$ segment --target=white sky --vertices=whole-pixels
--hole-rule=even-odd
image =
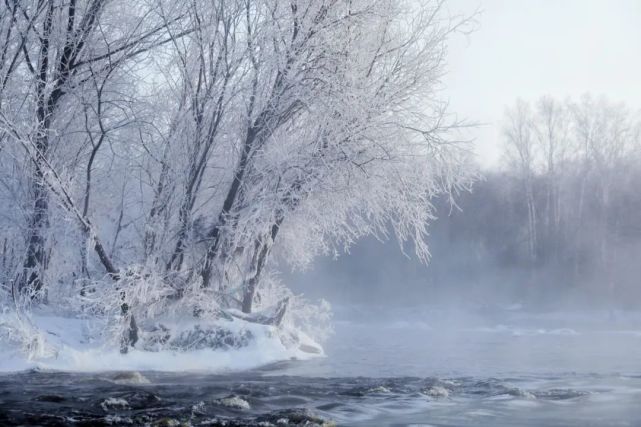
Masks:
[[[635,110],[641,108],[641,0],[449,0],[448,7],[451,13],[470,13],[480,8],[479,28],[467,38],[458,35],[450,42],[449,73],[445,78],[446,90],[445,95],[450,101],[450,109],[460,117],[488,124],[472,132],[476,140],[476,148],[481,164],[487,167],[496,166],[500,161],[500,124],[505,107],[514,103],[517,97],[533,101],[546,94],[561,98],[569,96],[577,97],[588,91],[596,95],[605,95],[613,101],[622,101]]]

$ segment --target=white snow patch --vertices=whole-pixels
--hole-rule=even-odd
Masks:
[[[206,405],[204,401],[201,401],[196,404],[192,405],[192,407],[191,409],[193,414],[200,415],[204,415],[205,413]]]
[[[424,391],[424,394],[434,398],[448,398],[449,396],[449,391],[445,388],[441,386],[434,386]]]
[[[236,349],[203,349],[184,351],[173,350],[151,351],[132,349],[126,354],[121,354],[117,345],[106,343],[107,339],[97,334],[104,321],[44,315],[32,315],[32,321],[39,337],[45,340],[41,345],[55,350],[33,355],[25,354],[24,348],[10,341],[0,339],[0,372],[13,372],[31,369],[37,369],[82,372],[119,371],[154,371],[169,372],[186,371],[225,372],[247,370],[279,361],[295,359],[304,360],[316,357],[324,357],[322,347],[303,333],[297,331],[298,345],[284,345],[279,331],[276,327],[252,323],[236,319],[232,321],[222,320],[215,322],[176,321],[168,324],[174,332],[192,328],[196,324],[207,326],[223,326],[233,332],[244,330],[250,331],[253,337],[247,346]],[[110,380],[142,384],[147,380],[138,372],[119,379],[113,376]],[[318,348],[318,354],[306,351],[310,347]]]
[[[126,409],[129,407],[129,403],[124,399],[120,398],[106,398],[100,405],[105,412],[106,412],[110,409]]]
[[[106,423],[111,425],[113,424],[118,425],[129,424],[133,424],[133,420],[131,418],[127,417],[121,417],[117,415],[115,415],[109,414],[111,415],[107,415],[104,419]]]
[[[218,403],[223,406],[235,409],[248,410],[250,409],[250,404],[245,400],[240,397],[236,396],[232,396],[224,398],[218,400]]]
[[[369,390],[370,393],[389,393],[391,392],[390,389],[384,386],[379,386]]]

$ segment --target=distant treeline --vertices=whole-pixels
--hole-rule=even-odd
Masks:
[[[559,101],[545,96],[533,104],[520,100],[506,110],[503,128],[504,157],[501,167],[484,173],[484,179],[475,184],[472,192],[463,192],[457,196],[453,207],[448,199],[436,201],[439,218],[431,227],[430,250],[433,257],[426,268],[417,266],[415,262],[396,257],[386,247],[371,241],[353,251],[353,256],[339,260],[339,266],[328,264],[338,281],[363,282],[364,289],[381,281],[398,281],[396,292],[406,286],[409,301],[434,300],[444,293],[465,298],[474,303],[486,304],[513,301],[535,304],[563,304],[634,305],[641,297],[641,153],[639,117],[622,105],[586,95],[579,100]],[[365,273],[357,267],[367,263],[378,266],[379,275]],[[330,270],[321,265],[320,271]]]

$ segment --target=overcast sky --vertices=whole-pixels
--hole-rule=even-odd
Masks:
[[[641,0],[450,0],[448,7],[452,13],[470,13],[477,9],[482,10],[477,31],[468,37],[458,36],[450,42],[449,73],[446,78],[446,95],[451,103],[451,110],[470,120],[487,123],[485,127],[474,131],[478,155],[483,166],[496,166],[500,160],[500,123],[505,107],[513,103],[517,97],[532,101],[546,94],[558,97],[579,96],[588,91],[596,95],[604,94],[613,101],[622,101],[635,110],[641,108]]]

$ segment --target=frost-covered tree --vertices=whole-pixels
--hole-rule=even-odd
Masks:
[[[531,260],[536,260],[537,244],[537,213],[533,191],[533,179],[536,167],[537,149],[533,135],[533,126],[532,113],[529,104],[522,100],[518,100],[513,108],[506,111],[506,123],[504,127],[504,132],[506,143],[506,154],[512,164],[518,172],[518,176],[522,181],[523,194],[527,205],[527,232],[528,252]]]
[[[340,0],[192,0],[183,4],[160,0],[141,2],[52,0],[48,1],[4,3],[0,16],[4,50],[0,64],[4,85],[0,97],[2,151],[0,161],[15,168],[2,175],[2,197],[21,207],[6,215],[14,222],[26,218],[21,228],[25,243],[21,274],[24,293],[49,288],[50,297],[63,304],[64,283],[73,283],[71,295],[80,295],[81,306],[124,314],[128,329],[125,347],[134,341],[137,324],[169,311],[198,316],[236,315],[262,322],[281,322],[289,306],[302,308],[302,303],[276,282],[272,272],[277,260],[294,268],[305,267],[317,254],[342,252],[364,235],[395,236],[402,245],[410,241],[419,259],[428,260],[427,227],[433,217],[432,198],[466,188],[474,175],[466,147],[455,139],[458,123],[452,120],[439,93],[449,35],[466,27],[468,20],[446,15],[442,1]],[[278,308],[271,317],[260,313],[271,306]],[[11,252],[19,259],[20,244]]]
[[[509,173],[521,183],[518,189],[512,187],[512,196],[522,198],[527,211],[523,220],[531,266],[552,262],[573,265],[574,279],[583,278],[587,269],[593,267],[602,274],[613,276],[614,255],[612,249],[623,236],[618,227],[629,220],[616,204],[622,203],[621,193],[627,191],[625,181],[636,174],[635,162],[639,153],[639,118],[623,104],[612,103],[603,97],[596,98],[586,94],[578,100],[559,101],[549,97],[542,97],[533,111],[525,101],[519,101],[505,116],[506,129],[505,150],[509,158],[515,160],[508,168]],[[532,251],[532,235],[536,236],[536,250]]]
[[[17,280],[20,287],[34,296],[41,292],[52,248],[46,241],[50,224],[50,195],[52,187],[56,169],[61,168],[73,152],[72,146],[75,141],[73,122],[91,107],[78,102],[87,86],[101,86],[95,93],[98,106],[102,105],[102,95],[106,79],[128,61],[164,43],[166,24],[153,19],[152,10],[141,10],[139,5],[124,2],[95,0],[5,1],[1,6],[3,44],[0,65],[2,83],[0,95],[1,128],[7,143],[20,143],[26,151],[29,195],[26,243],[23,271]],[[116,271],[99,240],[94,238],[95,247],[107,271],[113,275]],[[92,140],[90,164],[100,144]],[[122,7],[127,4],[131,6],[130,14],[124,15]],[[83,224],[84,233],[90,233],[89,229]]]

